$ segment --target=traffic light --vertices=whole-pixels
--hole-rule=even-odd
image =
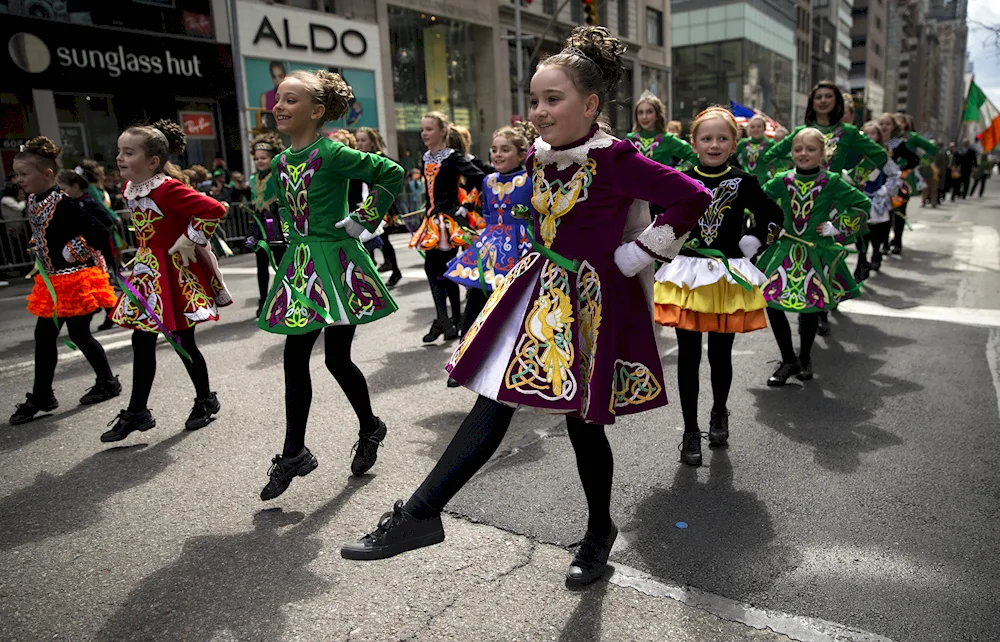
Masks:
[[[587,25],[598,25],[598,19],[597,0],[581,0],[583,6],[584,18]]]

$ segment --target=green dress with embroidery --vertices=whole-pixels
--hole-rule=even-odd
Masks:
[[[888,155],[885,149],[867,136],[856,127],[847,123],[838,123],[830,126],[815,124],[799,126],[787,136],[764,153],[763,164],[773,172],[779,171],[782,165],[791,166],[790,154],[795,136],[806,127],[813,127],[823,133],[826,143],[823,169],[838,173],[845,169],[850,170],[865,157],[869,158],[877,168],[885,165]]]
[[[744,171],[756,177],[762,187],[770,178],[768,168],[763,161],[763,155],[775,144],[772,140],[765,138],[757,140],[748,137],[740,140],[737,145],[735,157],[740,168]]]
[[[845,261],[848,251],[843,244],[866,232],[870,201],[863,193],[843,180],[839,174],[823,170],[816,173],[798,174],[794,170],[780,173],[765,184],[764,192],[784,209],[783,233],[763,254],[756,264],[768,278],[761,290],[769,307],[794,313],[813,313],[835,310],[840,301],[859,296],[860,289]],[[834,237],[822,237],[816,228],[828,220],[842,233]]]
[[[330,325],[359,324],[375,321],[395,311],[398,307],[380,278],[375,266],[360,241],[335,225],[348,216],[371,232],[376,229],[400,189],[404,172],[399,165],[379,155],[360,152],[322,137],[302,150],[286,150],[273,159],[271,176],[276,188],[280,217],[287,228],[289,247],[276,271],[277,276],[263,307],[257,326],[266,331],[279,334],[304,334]],[[372,185],[368,198],[356,211],[348,213],[348,184],[352,178]]]
[[[643,155],[661,164],[684,171],[692,167],[698,163],[698,158],[691,145],[686,141],[671,133],[641,132],[630,132],[625,136]]]

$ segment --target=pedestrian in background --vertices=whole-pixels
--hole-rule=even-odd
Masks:
[[[414,168],[409,171],[404,186],[404,195],[408,200],[407,213],[416,212],[424,207],[426,198],[426,190],[422,175],[419,168]]]
[[[398,217],[398,209],[395,201],[387,211],[384,221],[383,231],[380,236],[382,253],[384,258],[383,264],[378,268],[380,273],[389,272],[390,276],[385,285],[390,289],[396,286],[402,278],[396,255],[389,236],[389,230]],[[356,137],[358,151],[384,156],[385,143],[380,133],[373,128],[363,127],[358,129]],[[363,184],[364,191],[363,195],[366,199],[370,192],[371,186]],[[364,199],[356,205],[361,205]],[[396,202],[402,202],[401,198]]]
[[[993,165],[988,155],[984,153],[981,156],[978,164],[974,171],[974,180],[969,193],[974,196],[977,186],[979,187],[979,197],[982,197],[986,182],[990,177]]]

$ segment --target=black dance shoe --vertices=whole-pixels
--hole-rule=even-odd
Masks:
[[[897,245],[893,245],[890,250],[891,254],[896,255],[901,255],[902,250],[901,246]]]
[[[418,519],[406,511],[402,500],[396,500],[392,511],[386,513],[381,517],[375,530],[361,538],[356,542],[345,545],[341,549],[342,558],[354,560],[375,560],[389,558],[404,552],[436,544],[444,541],[445,535],[440,515],[425,519]]]
[[[78,401],[82,405],[89,405],[99,403],[113,398],[119,396],[122,390],[122,386],[117,376],[113,376],[111,379],[104,381],[97,381],[94,387],[90,388],[84,396]]]
[[[450,388],[454,388],[461,387],[461,384],[457,381],[449,377],[447,381],[447,387]]]
[[[604,573],[611,550],[618,534],[618,527],[612,521],[610,532],[604,536],[596,535],[589,531],[585,535],[576,554],[573,559],[566,575],[566,586],[570,588],[579,588],[590,584],[601,578]]]
[[[807,381],[813,379],[813,370],[811,364],[811,359],[800,359],[801,369],[799,373],[796,375],[799,380],[803,381]]]
[[[156,421],[149,409],[138,412],[129,412],[126,410],[121,410],[118,416],[107,425],[113,427],[101,435],[100,440],[105,443],[115,442],[123,440],[135,431],[146,431],[156,427]]]
[[[728,410],[716,411],[714,408],[711,412],[709,432],[708,435],[710,447],[720,447],[726,445],[729,437],[729,431],[728,418],[730,414]]]
[[[259,318],[262,312],[265,301],[264,299],[259,299],[256,307],[255,316]]]
[[[9,419],[10,425],[19,425],[32,421],[37,413],[44,412],[49,412],[58,408],[58,402],[52,393],[47,397],[39,397],[32,393],[26,393],[26,403],[17,404],[15,412]]]
[[[680,452],[680,461],[688,466],[698,467],[702,465],[702,451],[701,444],[702,432],[684,432],[682,436],[682,441],[678,448]]]
[[[433,343],[446,331],[436,318],[432,323],[429,331],[422,339],[423,343]]]
[[[115,324],[111,320],[109,314],[105,319],[96,329],[96,331],[103,331],[111,329],[115,327]]]
[[[376,430],[371,433],[359,433],[359,438],[352,449],[354,455],[351,467],[352,474],[356,476],[362,475],[372,468],[376,462],[379,448],[387,433],[387,428],[383,421],[376,417]]]
[[[307,475],[318,467],[318,459],[304,446],[302,451],[294,457],[276,455],[272,460],[272,464],[268,471],[269,481],[262,490],[260,494],[261,500],[266,501],[276,498],[285,492],[294,477]]]
[[[876,272],[880,272],[882,265],[882,258],[880,254],[876,254],[873,258],[870,264],[870,270]]]
[[[206,426],[213,420],[213,415],[217,414],[221,409],[221,404],[218,400],[215,392],[211,392],[206,398],[195,398],[193,407],[185,424],[185,429],[190,431],[197,430]]]
[[[459,338],[459,332],[460,322],[457,322],[453,319],[452,319],[449,326],[445,328],[443,336],[445,341],[451,341],[455,340]]]
[[[831,331],[831,327],[827,315],[823,314],[820,318],[817,325],[817,332],[818,336],[824,337],[829,335]]]
[[[854,272],[853,276],[856,282],[861,282],[865,280],[869,277],[871,272],[871,268],[870,264],[863,262],[859,262]]]
[[[381,273],[389,272],[393,272],[396,267],[389,263],[384,263],[378,267],[378,272]]]
[[[777,387],[784,386],[789,378],[800,373],[802,369],[799,363],[795,362],[790,363],[782,362],[778,368],[768,380],[766,384],[770,387]]]
[[[399,282],[402,278],[402,274],[398,272],[394,272],[390,277],[386,283],[387,289],[391,289],[395,287]]]

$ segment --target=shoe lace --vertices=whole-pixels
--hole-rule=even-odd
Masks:
[[[115,424],[126,419],[128,411],[123,409],[119,413],[119,414],[108,423],[107,426],[110,427]]]
[[[352,455],[356,452],[363,456],[368,456],[382,445],[382,441],[373,434],[360,435],[352,448]]]
[[[587,563],[595,561],[600,557],[604,549],[604,537],[593,533],[588,530],[585,534],[576,553],[574,562]]]
[[[284,472],[283,459],[279,453],[272,458],[272,463],[268,470],[268,476],[272,478],[277,470],[279,474]]]
[[[682,441],[677,447],[679,451],[683,452],[687,445],[692,441],[702,440],[707,438],[707,433],[703,432],[685,432],[682,437]]]
[[[383,514],[380,518],[375,531],[365,536],[368,539],[374,541],[384,536],[398,523],[402,520],[404,502],[400,499],[395,502],[393,506],[393,510]]]

